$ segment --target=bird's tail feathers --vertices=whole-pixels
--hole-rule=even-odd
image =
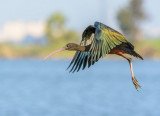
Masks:
[[[133,50],[129,52],[132,52],[130,54],[134,56],[134,57],[141,58],[139,59],[143,60],[142,56],[141,56]]]

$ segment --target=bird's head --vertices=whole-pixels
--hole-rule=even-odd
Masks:
[[[78,45],[74,43],[69,43],[65,45],[65,47],[59,49],[51,53],[47,56],[43,59],[46,60],[51,56],[59,52],[66,50],[76,50],[76,49]]]
[[[66,50],[76,50],[76,49],[78,45],[74,43],[69,43],[65,46]]]

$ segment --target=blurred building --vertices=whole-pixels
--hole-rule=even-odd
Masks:
[[[4,23],[2,27],[0,27],[0,42],[20,42],[27,38],[27,37],[31,37],[35,39],[41,38],[44,37],[45,33],[45,23],[40,21],[31,22],[15,21],[12,21]]]

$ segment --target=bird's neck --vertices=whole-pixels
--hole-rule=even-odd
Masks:
[[[89,51],[90,45],[89,46],[85,46],[77,45],[76,48],[76,50],[84,52],[85,51]]]
[[[76,48],[76,50],[81,51],[85,51],[85,46],[83,46],[77,45]]]

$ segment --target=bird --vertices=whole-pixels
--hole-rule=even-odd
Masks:
[[[76,70],[77,72],[81,69],[84,70],[88,64],[88,68],[93,65],[101,58],[107,55],[111,54],[115,54],[122,57],[128,61],[129,62],[132,80],[133,83],[137,91],[141,86],[139,85],[137,80],[135,76],[134,75],[132,63],[132,58],[125,55],[127,54],[143,60],[142,56],[141,56],[134,50],[134,46],[127,40],[125,36],[124,36],[119,32],[112,28],[100,22],[95,22],[94,25],[90,25],[86,28],[82,34],[82,39],[79,45],[75,43],[70,43],[66,44],[66,46],[49,54],[49,55],[44,58],[44,60],[46,60],[51,56],[54,54],[64,50],[75,51],[77,51],[76,52],[72,60],[67,69],[71,68],[70,71],[74,73]]]

